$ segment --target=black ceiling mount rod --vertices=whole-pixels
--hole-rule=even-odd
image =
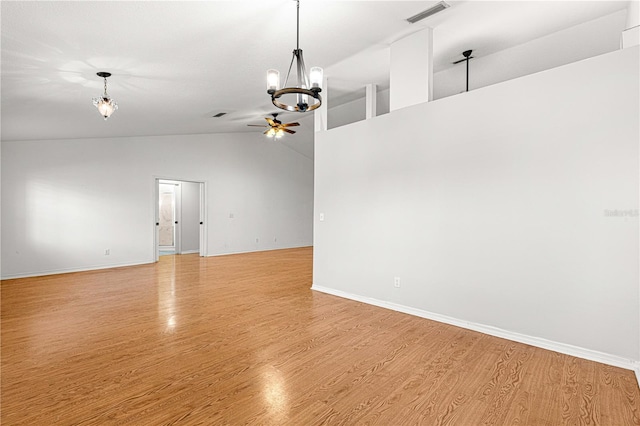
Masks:
[[[469,89],[469,60],[473,58],[471,55],[472,51],[473,50],[467,50],[462,53],[463,57],[465,58],[454,62],[453,63],[453,64],[457,64],[461,62],[466,61],[466,90],[468,93]]]
[[[468,93],[469,89],[469,61],[472,50],[468,50],[464,52],[463,51],[463,56],[465,56],[466,60],[466,90]]]

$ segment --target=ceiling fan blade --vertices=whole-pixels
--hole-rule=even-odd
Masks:
[[[265,131],[264,130],[263,134],[267,135],[271,130],[272,129],[269,129]]]
[[[282,125],[282,127],[290,127],[297,126],[301,125],[297,122],[292,122],[294,123],[287,123]]]
[[[265,118],[265,119],[268,123],[270,126],[275,127],[276,125],[276,124],[273,119],[269,118]]]
[[[452,64],[456,64],[467,61],[467,57],[462,59],[458,60],[452,63]],[[468,59],[472,59],[475,57],[471,56]]]
[[[281,130],[288,133],[293,134],[297,133],[296,132],[288,129],[286,128],[282,128]]]
[[[261,125],[257,125],[249,124],[246,126],[255,127],[261,127],[263,128],[268,126]]]

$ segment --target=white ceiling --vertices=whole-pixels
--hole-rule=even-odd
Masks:
[[[265,88],[266,69],[276,68],[285,74],[295,45],[295,2],[291,0],[236,0],[232,1],[107,1],[63,1],[57,2],[1,1],[2,34],[1,85],[2,140],[50,139],[262,131],[246,124],[263,124],[261,117],[277,110],[271,104]],[[389,44],[428,25],[435,29],[434,55],[435,71],[443,69],[460,57],[463,50],[474,49],[474,56],[483,56],[626,8],[627,1],[449,1],[450,8],[417,24],[408,24],[405,19],[434,5],[436,1],[354,1],[302,0],[300,8],[300,46],[304,51],[306,66],[321,65],[332,82],[330,93],[340,95],[340,87],[372,83],[388,88]],[[121,108],[105,123],[90,100],[101,93],[103,81],[95,74],[99,71],[112,72],[107,90]],[[311,117],[289,112],[280,118],[284,121],[302,121],[308,128]],[[211,118],[217,112],[228,112],[223,118]]]

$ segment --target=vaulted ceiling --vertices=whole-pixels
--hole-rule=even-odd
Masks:
[[[266,93],[265,78],[267,68],[275,68],[286,73],[296,41],[296,8],[293,0],[236,0],[232,1],[65,1],[55,2],[5,1],[1,3],[2,37],[1,90],[2,140],[50,139],[261,131],[246,124],[263,124],[262,117],[276,111]],[[434,56],[435,72],[448,67],[465,49],[474,48],[474,55],[483,56],[626,8],[627,1],[448,1],[451,7],[416,24],[409,24],[405,19],[434,5],[436,1],[356,1],[300,0],[300,46],[304,51],[307,66],[319,65],[336,85],[330,90],[334,102],[340,102],[341,87],[372,83],[388,88],[389,47],[392,42],[428,26],[435,28]],[[107,122],[103,121],[90,100],[101,93],[103,82],[96,74],[99,70],[113,73],[108,82],[109,93],[121,107]],[[311,117],[288,112],[281,120],[310,122]],[[220,112],[228,113],[219,119],[211,117]]]

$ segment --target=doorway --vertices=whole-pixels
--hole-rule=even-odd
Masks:
[[[154,204],[155,216],[155,236],[154,240],[155,262],[162,255],[168,255],[198,253],[202,256],[206,256],[205,210],[204,200],[205,188],[205,182],[199,182],[170,179],[155,178],[155,191],[156,195]]]

